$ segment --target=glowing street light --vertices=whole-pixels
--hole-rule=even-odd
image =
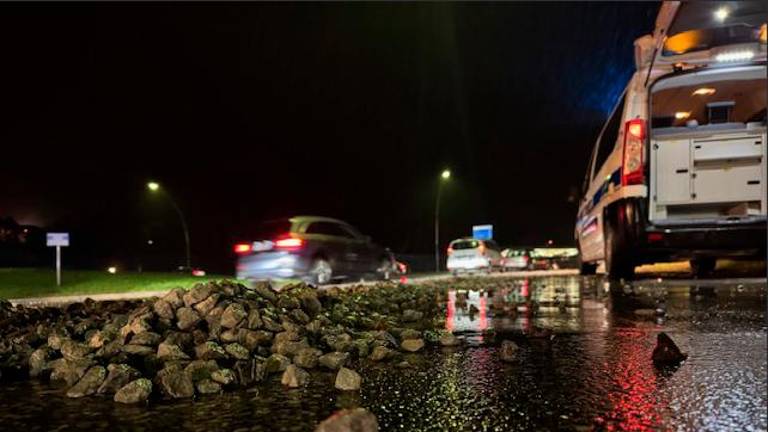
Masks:
[[[722,22],[728,17],[730,12],[727,8],[723,7],[722,7],[718,9],[717,9],[714,14],[717,19]]]
[[[435,235],[434,243],[435,253],[435,271],[439,273],[440,267],[440,261],[439,238],[439,217],[440,201],[443,184],[450,179],[451,175],[451,171],[448,169],[444,169],[440,175],[440,179],[438,183],[438,187],[436,199],[435,210],[435,219],[434,223]]]
[[[190,237],[185,218],[181,210],[172,198],[165,190],[160,188],[160,184],[151,180],[147,185],[148,190],[154,193],[163,193],[176,211],[180,219],[184,234],[186,249],[186,268],[187,270],[191,269]],[[152,240],[148,240],[148,244],[152,245]]]

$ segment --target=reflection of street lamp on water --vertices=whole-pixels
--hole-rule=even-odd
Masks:
[[[444,183],[450,179],[451,175],[450,170],[446,169],[441,172],[438,186],[435,209],[435,221],[434,225],[435,233],[435,241],[434,245],[435,249],[435,271],[439,273],[440,265],[439,238],[439,215],[440,201],[442,188]]]
[[[160,188],[160,184],[151,180],[147,185],[148,190],[154,193],[159,192],[164,194],[178,214],[180,219],[184,234],[186,247],[186,266],[185,270],[191,270],[190,238],[185,218],[181,210],[171,197],[165,190]],[[152,244],[151,239],[148,244]]]

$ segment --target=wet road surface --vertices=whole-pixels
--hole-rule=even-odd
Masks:
[[[189,401],[155,402],[147,407],[120,406],[107,399],[69,400],[62,391],[34,381],[6,384],[0,390],[0,424],[4,430],[160,430],[164,429],[209,430],[309,430],[339,407],[364,406],[377,415],[381,430],[726,430],[755,431],[768,429],[766,410],[767,370],[766,284],[764,280],[682,281],[667,282],[650,279],[629,284],[607,284],[602,277],[561,276],[506,280],[492,289],[466,292],[447,291],[445,326],[466,340],[461,348],[434,348],[404,357],[414,366],[402,370],[393,364],[362,363],[356,366],[365,379],[360,393],[342,394],[333,389],[333,374],[315,372],[307,389],[285,390],[277,377],[256,392],[243,391]],[[657,332],[666,331],[690,358],[676,369],[657,370],[650,360]],[[511,339],[519,345],[517,356],[511,364],[499,361],[498,347],[502,339]]]

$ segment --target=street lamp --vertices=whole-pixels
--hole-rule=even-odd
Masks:
[[[180,219],[185,239],[186,251],[186,268],[187,270],[191,269],[190,237],[186,221],[183,214],[181,210],[169,194],[160,188],[160,184],[151,180],[147,185],[148,190],[152,192],[165,192],[164,194],[171,204],[177,213]]]
[[[435,254],[435,271],[439,273],[440,267],[439,235],[439,217],[440,201],[443,184],[450,179],[451,175],[450,170],[446,169],[442,171],[438,185],[435,208],[435,220],[434,224],[435,236],[434,242]]]

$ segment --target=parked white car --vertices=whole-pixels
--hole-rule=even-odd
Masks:
[[[479,240],[471,238],[454,239],[450,244],[447,251],[447,269],[455,275],[462,273],[476,273],[478,272],[489,273],[494,270],[500,270],[502,266],[502,258],[499,246],[492,240]]]
[[[639,38],[635,43],[636,71],[597,139],[586,174],[575,230],[575,238],[581,254],[581,273],[592,274],[599,262],[604,261],[607,272],[614,278],[632,277],[636,265],[682,258],[690,259],[693,271],[701,275],[714,269],[717,257],[766,256],[766,27],[764,19],[768,11],[768,2],[742,2],[663,2],[659,13],[654,34]]]

